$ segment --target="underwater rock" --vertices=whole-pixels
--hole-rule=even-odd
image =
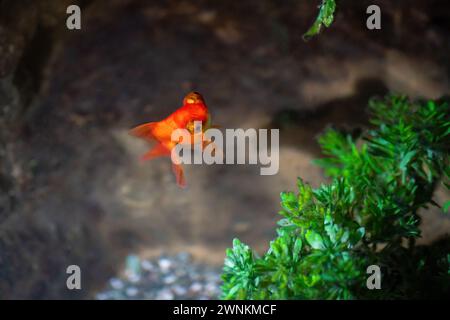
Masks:
[[[45,190],[37,187],[35,173],[39,170],[27,143],[30,133],[27,127],[28,116],[40,91],[47,79],[46,71],[55,48],[67,34],[60,28],[66,17],[65,11],[71,0],[52,1],[54,0],[30,1],[2,0],[0,12],[0,299],[40,299],[85,298],[100,281],[104,281],[100,275],[109,274],[108,259],[104,256],[105,248],[97,227],[99,221],[86,203],[82,204],[78,201],[70,205],[70,212],[57,199],[47,199]],[[66,268],[75,262],[84,270],[83,283],[83,290],[66,290]]]

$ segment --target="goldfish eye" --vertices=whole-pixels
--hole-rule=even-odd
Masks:
[[[203,99],[201,95],[197,92],[191,92],[185,96],[184,101],[185,104],[193,104],[203,102]]]

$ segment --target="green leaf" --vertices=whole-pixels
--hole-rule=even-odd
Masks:
[[[282,227],[288,227],[293,225],[291,221],[288,219],[282,219],[278,221],[277,224]]]
[[[311,230],[308,230],[305,236],[308,243],[313,249],[323,250],[325,247],[321,235]]]
[[[365,233],[365,228],[363,227],[361,227],[357,229],[352,233],[350,241],[351,241],[351,245],[355,245],[364,237]]]
[[[333,222],[331,216],[332,215],[326,215],[324,223],[324,228],[329,238],[333,244],[336,242],[337,233],[339,228],[338,227],[337,225],[333,224]]]
[[[297,238],[294,244],[293,255],[293,259],[294,261],[298,261],[299,255],[300,257],[300,252],[302,248],[302,240],[299,238]]]
[[[280,193],[281,201],[281,206],[287,211],[292,214],[296,214],[298,210],[298,200],[296,195],[292,192],[282,192]]]
[[[399,166],[402,171],[405,171],[412,158],[416,155],[417,151],[414,151],[414,150],[405,154],[400,163]]]

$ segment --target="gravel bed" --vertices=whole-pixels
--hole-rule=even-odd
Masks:
[[[106,288],[102,291],[96,294],[96,299],[101,300],[131,300],[151,299],[164,300],[187,299],[218,299],[220,294],[220,276],[221,272],[220,268],[216,268],[194,262],[188,253],[181,253],[171,256],[163,255],[157,258],[151,259],[141,259],[139,256],[131,255],[126,258],[125,269],[122,276],[110,279]]]

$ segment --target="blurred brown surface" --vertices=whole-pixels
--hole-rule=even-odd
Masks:
[[[316,7],[311,1],[288,1],[281,7],[274,1],[160,1],[84,1],[81,31],[66,31],[65,26],[65,2],[39,1],[19,5],[3,0],[0,13],[0,107],[1,177],[0,218],[0,298],[65,298],[84,297],[117,269],[123,256],[132,251],[152,255],[162,252],[190,251],[197,259],[220,265],[233,238],[237,237],[263,253],[275,233],[280,191],[294,190],[297,175],[316,186],[325,180],[320,170],[310,163],[320,155],[314,138],[328,125],[362,126],[366,123],[365,104],[370,96],[395,91],[417,97],[436,98],[449,92],[449,44],[448,3],[444,1],[417,1],[394,5],[389,1],[377,1],[383,9],[383,30],[371,32],[365,28],[366,1],[342,1],[334,26],[306,44],[300,37],[314,18]],[[183,95],[192,88],[203,93],[215,122],[225,128],[253,128],[281,127],[280,172],[274,176],[259,176],[259,166],[186,166],[188,189],[182,190],[177,187],[167,158],[141,164],[137,159],[149,147],[127,135],[128,129],[143,122],[159,120],[180,106]],[[428,242],[450,230],[450,220],[433,210],[424,214],[423,241]],[[65,287],[65,266],[76,263],[82,267],[86,288],[80,293],[69,292]],[[293,113],[297,117],[294,123],[275,122],[277,115]],[[449,196],[442,191],[438,191],[438,203]]]

